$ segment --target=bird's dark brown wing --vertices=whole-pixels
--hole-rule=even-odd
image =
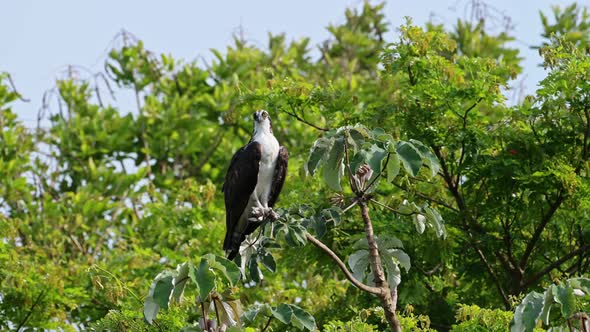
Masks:
[[[234,234],[235,230],[241,229],[238,225],[241,216],[248,202],[250,196],[256,186],[261,156],[261,145],[256,142],[252,142],[237,151],[232,158],[225,179],[223,189],[225,201],[226,215],[226,234],[223,248],[226,250],[238,251],[241,240],[241,234]]]
[[[269,207],[273,207],[276,202],[281,191],[287,174],[288,162],[288,151],[284,146],[280,146],[279,153],[275,169],[271,191],[269,199]]]

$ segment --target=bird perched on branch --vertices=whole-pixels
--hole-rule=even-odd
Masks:
[[[241,243],[266,219],[277,219],[278,215],[272,210],[282,189],[286,175],[288,163],[288,151],[284,146],[280,146],[272,131],[271,119],[267,111],[261,110],[254,113],[254,128],[252,137],[248,144],[239,149],[233,156],[225,178],[223,188],[226,212],[226,234],[223,247],[228,253],[228,259],[232,259],[238,254]]]

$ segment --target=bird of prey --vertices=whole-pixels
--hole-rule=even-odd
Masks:
[[[228,259],[232,260],[238,254],[241,243],[267,218],[274,219],[278,217],[272,209],[282,189],[286,175],[288,163],[288,151],[284,146],[280,146],[272,131],[271,119],[267,111],[261,110],[254,113],[254,128],[252,137],[249,142],[235,153],[232,158],[225,179],[223,188],[226,212],[226,234],[223,247],[228,254]]]

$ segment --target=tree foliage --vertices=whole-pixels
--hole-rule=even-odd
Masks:
[[[317,57],[308,39],[290,41],[284,34],[269,34],[267,47],[261,48],[237,37],[225,51],[212,50],[212,62],[188,62],[152,52],[132,34],[122,31],[105,61],[104,72],[86,76],[74,67],[45,94],[38,128],[25,128],[16,115],[15,106],[26,107],[6,72],[0,78],[0,330],[222,330],[322,330],[379,331],[395,325],[405,330],[451,330],[460,331],[507,330],[530,330],[584,323],[588,307],[587,277],[590,266],[589,188],[590,128],[590,20],[586,6],[573,5],[540,15],[543,37],[539,60],[548,72],[533,94],[510,104],[505,97],[523,68],[510,29],[496,33],[489,29],[489,18],[458,20],[453,27],[430,24],[419,28],[408,19],[391,41],[383,4],[363,3],[360,8],[346,10],[344,22],[328,26],[329,38],[319,44]],[[220,189],[232,152],[250,139],[252,111],[263,108],[271,113],[275,136],[290,150],[290,172],[278,204],[280,219],[265,224],[246,244],[238,262],[222,259],[223,205]]]

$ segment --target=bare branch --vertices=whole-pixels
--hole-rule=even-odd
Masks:
[[[26,102],[30,102],[30,99],[26,98],[25,98],[20,94],[16,88],[11,76],[9,73],[6,73],[6,76],[11,87],[13,91],[21,101]]]
[[[307,240],[326,253],[335,262],[345,275],[348,280],[354,285],[360,289],[366,292],[377,295],[381,294],[381,288],[369,286],[363,283],[356,279],[348,269],[343,261],[327,246],[312,235],[308,233],[306,233]]]

